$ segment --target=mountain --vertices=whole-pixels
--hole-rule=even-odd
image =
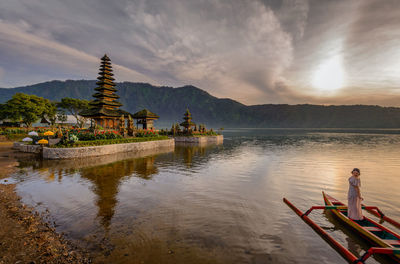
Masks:
[[[210,127],[261,127],[266,128],[271,127],[294,128],[400,128],[400,108],[362,105],[347,105],[333,106],[311,105],[307,104],[301,105],[271,104],[247,106],[231,99],[223,99],[217,98],[202,90],[193,86],[187,86],[176,88],[163,86],[159,87],[145,83],[117,82],[119,100],[123,105],[122,109],[134,113],[145,108],[159,115],[160,119],[156,123],[157,127],[170,127],[172,123],[181,122],[186,108],[189,107],[193,117],[193,121],[198,124],[203,123]],[[66,81],[52,81],[23,87],[11,88],[0,88],[0,103],[7,101],[17,92],[32,94],[57,101],[65,97],[77,98],[91,100],[96,85],[94,80],[68,80]]]

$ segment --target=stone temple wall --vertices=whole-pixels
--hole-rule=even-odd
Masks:
[[[54,148],[44,147],[37,145],[30,145],[19,142],[14,143],[13,148],[23,152],[41,154],[44,159],[80,159],[88,157],[93,157],[113,154],[127,152],[139,152],[156,149],[169,149],[173,150],[176,144],[223,144],[223,135],[219,135],[217,136],[187,137],[179,137],[163,140],[118,144],[114,144],[98,146],[81,147],[71,148]]]
[[[134,152],[147,150],[151,149],[162,148],[174,148],[175,144],[173,139],[162,140],[130,143],[120,144],[116,144],[97,146],[86,147],[66,148],[53,148],[43,147],[43,159],[64,159],[81,158],[97,156],[108,155],[123,152]]]
[[[31,145],[20,142],[14,142],[13,147],[13,149],[20,150],[18,151],[29,153],[34,153],[39,154],[41,151],[42,147],[39,145]]]
[[[175,142],[192,143],[218,143],[223,142],[223,135],[218,135],[216,136],[209,136],[191,137],[179,136],[174,138],[175,140]]]

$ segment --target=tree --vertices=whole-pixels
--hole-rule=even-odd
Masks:
[[[41,117],[51,112],[51,102],[47,99],[42,98],[35,95],[29,95],[22,93],[16,93],[13,97],[2,106],[2,114],[3,118],[8,118],[14,121],[20,121],[28,127],[32,126],[32,123],[36,121]]]
[[[46,109],[43,115],[43,117],[47,117],[47,118],[50,122],[51,126],[54,126],[56,122],[57,118],[57,103],[55,102],[48,102],[50,103],[46,104]]]
[[[4,109],[5,109],[5,104],[0,104],[0,120],[4,120],[6,117]]]
[[[77,124],[77,126],[82,127],[83,127],[87,120],[88,119],[79,115],[80,112],[89,108],[89,102],[88,100],[84,100],[72,98],[62,98],[61,102],[57,103],[57,107],[64,109],[67,111],[76,118]]]

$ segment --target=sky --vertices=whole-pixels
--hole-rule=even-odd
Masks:
[[[175,87],[193,85],[221,98],[231,98],[247,105],[274,103],[297,104],[365,104],[389,106],[400,106],[400,0],[180,0],[0,0],[0,87],[9,88],[53,80],[80,79],[97,79],[100,58],[106,53],[112,60],[116,81],[147,82],[154,85]]]

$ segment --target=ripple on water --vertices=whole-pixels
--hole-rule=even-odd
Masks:
[[[345,133],[298,130],[238,130],[228,131],[223,146],[196,146],[176,147],[174,152],[150,154],[144,157],[126,157],[96,164],[79,163],[25,162],[21,171],[9,179],[18,182],[17,190],[25,202],[43,211],[49,209],[51,218],[56,221],[58,230],[83,243],[97,254],[96,260],[100,262],[113,262],[128,263],[126,255],[141,261],[161,261],[156,255],[170,260],[174,263],[258,263],[343,263],[340,256],[305,224],[281,201],[285,196],[303,210],[315,204],[323,204],[321,190],[325,191],[339,199],[345,201],[348,187],[347,179],[353,167],[360,167],[362,172],[362,191],[367,203],[382,207],[387,215],[400,218],[399,209],[400,194],[397,189],[400,183],[398,157],[400,153],[400,135],[376,133]],[[366,246],[344,230],[331,218],[321,212],[312,212],[313,219],[354,252],[361,252]],[[172,259],[176,255],[181,255],[182,259]],[[169,250],[178,254],[168,254]]]

